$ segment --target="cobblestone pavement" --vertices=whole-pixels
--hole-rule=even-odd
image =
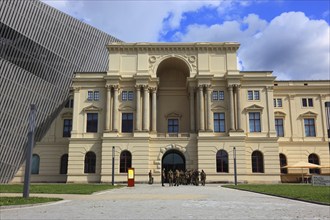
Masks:
[[[32,194],[29,196],[61,197],[65,199],[59,202],[34,206],[15,208],[1,208],[0,220],[9,219],[330,219],[330,206],[320,205],[259,194],[248,192],[224,188],[218,185],[196,186],[162,187],[159,185],[145,185],[141,184],[134,187],[127,187],[101,192],[91,195],[52,195]]]

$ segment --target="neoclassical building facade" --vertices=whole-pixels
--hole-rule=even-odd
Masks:
[[[304,161],[319,164],[324,168],[315,170],[303,169],[305,174],[329,174],[329,131],[330,85],[329,81],[276,81],[271,71],[238,71],[237,58],[238,43],[112,43],[106,46],[109,52],[109,61],[108,70],[104,72],[76,72],[73,81],[71,98],[46,135],[34,148],[32,181],[39,182],[112,182],[112,157],[114,157],[114,174],[116,182],[125,182],[127,178],[127,169],[131,167],[135,168],[135,181],[146,182],[151,169],[156,182],[161,182],[161,169],[204,170],[207,175],[207,182],[234,182],[234,157],[237,163],[237,178],[239,182],[263,182],[268,183],[300,181],[301,169],[281,169],[282,166]],[[24,166],[12,181],[22,181]]]

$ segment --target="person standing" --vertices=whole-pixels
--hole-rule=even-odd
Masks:
[[[162,172],[161,176],[162,174],[161,178],[162,186],[164,187],[165,186],[164,183],[166,176],[165,172],[165,168],[163,168]]]
[[[200,176],[201,174],[201,182],[202,186],[205,186],[206,176],[206,172],[205,174],[204,170],[202,170]]]
[[[151,170],[150,170],[148,175],[149,177],[149,184],[153,184],[153,179]]]

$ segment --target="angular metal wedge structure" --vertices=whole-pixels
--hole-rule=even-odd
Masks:
[[[37,0],[22,1],[18,0],[0,0],[0,183],[7,183],[12,179],[24,160],[27,142],[29,106],[33,103],[37,106],[36,129],[36,141],[40,140],[46,132],[51,123],[63,106],[68,97],[72,77],[75,71],[105,71],[108,64],[108,54],[105,45],[119,40],[47,5]]]

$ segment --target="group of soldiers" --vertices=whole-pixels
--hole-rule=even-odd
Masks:
[[[171,169],[166,173],[165,169],[163,169],[162,174],[162,186],[164,186],[164,182],[167,177],[169,184],[169,186],[190,185],[194,185],[198,186],[201,181],[201,186],[205,186],[206,174],[203,170],[200,173],[197,169],[191,170],[185,170],[187,171],[180,170],[180,171],[177,169],[173,171]]]

